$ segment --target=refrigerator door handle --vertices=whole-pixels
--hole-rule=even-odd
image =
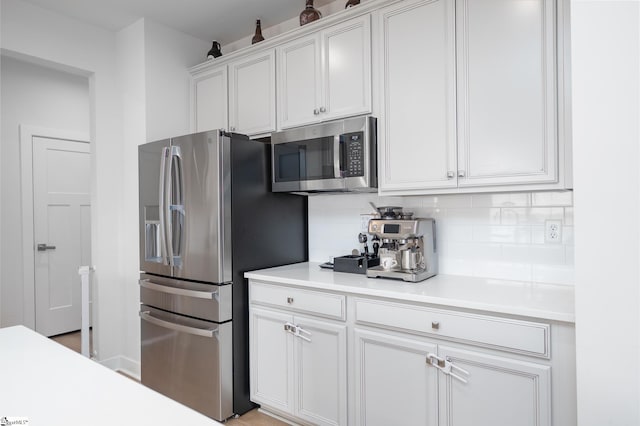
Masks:
[[[215,299],[218,295],[218,291],[203,291],[186,289],[168,286],[160,284],[155,283],[147,279],[143,279],[138,281],[140,286],[151,290],[160,292],[168,294],[172,294],[182,296],[211,300]]]
[[[166,233],[165,231],[166,240],[165,245],[167,249],[167,257],[169,266],[174,267],[173,234],[172,205],[172,188],[173,150],[173,146],[165,148],[166,152],[164,154],[164,159],[167,164],[164,171],[164,187],[162,188],[164,192],[164,203],[161,216],[164,216]]]
[[[171,150],[169,162],[170,165],[168,173],[169,177],[171,194],[169,210],[170,225],[172,239],[170,239],[171,243],[171,258],[172,266],[182,267],[182,255],[184,240],[183,242],[185,220],[184,187],[183,169],[181,152],[179,146],[171,146]],[[177,229],[174,229],[174,212],[177,213],[178,223]],[[174,230],[178,231],[175,239],[176,247],[173,246],[173,241]]]
[[[160,167],[159,190],[159,215],[160,237],[160,241],[162,261],[163,265],[170,265],[168,258],[167,231],[166,204],[167,205],[166,195],[167,179],[167,169],[166,164],[168,155],[169,147],[164,147],[162,150]]]
[[[141,311],[139,314],[140,318],[145,321],[164,328],[179,332],[182,332],[194,335],[211,338],[215,337],[218,332],[218,328],[198,328],[175,323],[163,320],[155,317],[151,315],[150,311]]]

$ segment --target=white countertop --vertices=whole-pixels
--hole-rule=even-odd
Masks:
[[[213,426],[219,423],[142,385],[82,356],[75,352],[22,326],[0,328],[0,417],[27,417],[30,425],[65,426],[168,425]]]
[[[567,322],[575,322],[574,305],[574,286],[517,281],[512,281],[462,276],[438,275],[418,283],[406,283],[402,281],[367,277],[363,275],[339,272],[320,268],[318,263],[306,262],[296,264],[254,271],[245,273],[245,277],[262,281],[294,285],[303,287],[361,295],[373,296],[399,300],[500,313]]]

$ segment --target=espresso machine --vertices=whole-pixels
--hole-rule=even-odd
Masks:
[[[414,218],[412,213],[404,212],[398,207],[378,207],[380,218],[370,220],[368,226],[368,233],[373,235],[374,244],[380,244],[378,254],[381,264],[366,269],[366,276],[399,279],[409,282],[420,282],[437,274],[438,268],[435,234],[435,219],[419,218]]]

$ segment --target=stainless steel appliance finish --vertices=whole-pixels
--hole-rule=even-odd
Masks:
[[[142,383],[220,421],[254,408],[249,398],[248,345],[248,310],[247,283],[243,276],[246,271],[307,260],[307,198],[289,194],[277,194],[270,191],[270,145],[240,135],[211,131],[146,144],[139,147],[140,223],[140,262],[142,271],[139,282],[141,303]]]
[[[144,368],[143,384],[204,414],[213,418],[225,418],[233,413],[233,379],[232,322],[219,324],[174,314],[142,304],[140,310],[142,341],[141,361]]]
[[[277,192],[305,192],[336,191],[375,192],[377,185],[377,120],[369,115],[314,125],[272,133],[272,191]]]
[[[422,281],[437,274],[438,270],[438,264],[435,235],[435,221],[431,219],[402,219],[402,217],[412,217],[407,213],[396,213],[397,218],[381,219],[373,219],[369,221],[368,232],[381,239],[382,243],[379,253],[381,265],[366,269],[367,277],[378,277],[399,279],[410,282]],[[384,257],[390,257],[393,261],[388,263],[389,267],[384,268]]]

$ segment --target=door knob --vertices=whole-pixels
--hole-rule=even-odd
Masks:
[[[38,244],[37,245],[37,250],[40,251],[52,250],[56,249],[56,246],[50,246],[45,243],[40,243]]]

